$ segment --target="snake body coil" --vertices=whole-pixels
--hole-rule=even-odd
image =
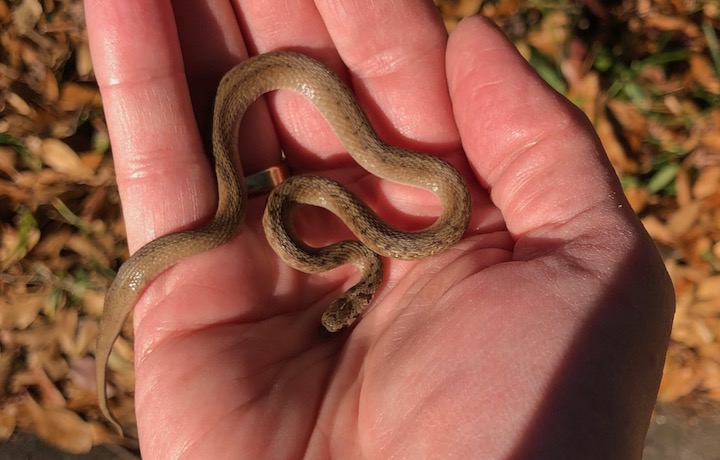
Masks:
[[[464,181],[453,167],[438,158],[391,146],[380,140],[350,91],[333,73],[317,61],[300,54],[288,52],[272,52],[248,59],[228,72],[219,84],[213,119],[212,146],[218,185],[218,207],[214,217],[205,227],[162,236],[145,245],[124,263],[107,294],[96,350],[96,379],[99,405],[102,412],[122,434],[122,429],[108,409],[106,391],[107,360],[125,319],[148,283],[179,260],[221,246],[233,236],[244,219],[247,197],[244,175],[237,160],[238,126],[249,105],[263,94],[278,89],[293,89],[308,98],[324,116],[352,157],[365,169],[381,178],[428,190],[437,195],[443,204],[443,211],[434,224],[422,230],[405,232],[388,225],[352,193],[335,181],[317,176],[294,176],[271,191],[263,218],[267,239],[278,255],[293,268],[310,273],[322,272],[347,263],[355,264],[361,270],[361,280],[330,305],[321,320],[323,330],[332,333],[352,324],[369,303],[382,282],[382,265],[379,255],[405,259],[417,259],[441,252],[458,241],[467,227],[470,216],[470,196]],[[339,216],[361,241],[344,241],[322,248],[314,248],[305,244],[296,236],[291,223],[292,210],[298,203],[324,207]]]

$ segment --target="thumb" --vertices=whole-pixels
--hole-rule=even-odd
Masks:
[[[461,22],[450,37],[447,52],[448,80],[456,121],[468,159],[477,178],[489,187],[493,201],[500,209],[510,231],[516,238],[573,221],[575,233],[565,234],[565,240],[575,238],[583,229],[612,221],[617,225],[616,218],[634,226],[639,225],[625,198],[614,172],[590,123],[581,111],[545,83],[497,28],[485,18],[473,17]]]

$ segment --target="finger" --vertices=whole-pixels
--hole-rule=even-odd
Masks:
[[[386,140],[411,148],[417,147],[435,154],[446,152],[449,145],[454,146],[458,141],[447,90],[444,61],[447,36],[440,17],[432,3],[427,1],[407,0],[393,2],[360,0],[338,1],[317,0],[317,5],[338,51],[351,73],[353,85],[373,123]]]
[[[173,11],[183,58],[185,73],[198,126],[208,146],[211,126],[210,121],[216,89],[222,76],[233,67],[247,58],[248,54],[237,18],[230,2],[226,0],[206,0],[191,2],[177,2]],[[239,149],[245,174],[249,174],[276,164],[280,161],[280,152],[277,139],[266,104],[262,103],[253,105],[243,119],[240,134],[241,144]]]
[[[599,211],[603,216],[618,215],[618,208],[628,219],[632,214],[599,142],[585,116],[568,101],[545,84],[498,29],[487,20],[476,17],[463,21],[450,37],[447,54],[449,86],[456,119],[466,153],[477,177],[489,185],[494,203],[501,209],[509,230],[516,236],[547,226],[561,225],[576,217],[584,219],[597,219]],[[576,226],[579,231],[586,227]]]
[[[277,49],[296,48],[311,50],[326,50],[332,47],[332,42],[327,32],[323,22],[312,0],[289,0],[270,2],[259,2],[251,0],[237,0],[239,15],[245,36],[253,55]]]
[[[173,12],[187,80],[196,114],[199,118],[208,116],[211,110],[215,91],[222,76],[237,63],[247,58],[247,51],[231,4],[225,0],[201,0],[193,2],[175,2]]]
[[[168,2],[93,0],[85,4],[91,50],[97,78],[102,94],[113,150],[118,185],[120,190],[131,252],[159,235],[207,218],[215,206],[214,181],[196,125],[184,75],[182,59],[171,8]]]
[[[393,2],[390,9],[387,2],[353,0],[344,2],[297,0],[282,2],[282,7],[270,8],[247,0],[241,1],[242,13],[253,43],[259,52],[275,49],[291,48],[319,58],[352,85],[373,124],[383,138],[389,142],[437,153],[449,150],[448,145],[457,146],[458,139],[452,118],[444,70],[444,51],[446,35],[438,14],[430,2],[413,0]],[[342,150],[317,115],[296,98],[286,105],[278,108],[289,137],[300,140],[300,146],[317,154],[318,160],[326,160]],[[338,52],[350,72],[341,67]]]
[[[376,1],[346,1],[342,2],[291,0],[272,10],[272,16],[260,9],[256,2],[240,2],[250,34],[259,51],[290,48],[319,57],[352,86],[373,125],[386,142],[437,155],[447,155],[448,150],[458,152],[459,139],[452,117],[444,69],[445,29],[431,2],[408,0],[391,3]],[[348,164],[349,160],[333,134],[308,103],[297,96],[282,98],[283,104],[277,106],[285,133],[284,144],[297,141],[289,155],[291,163],[301,154],[305,159],[304,166],[310,169],[339,165],[334,160]],[[377,209],[392,203],[391,207],[400,206],[406,214],[437,215],[440,205],[427,207],[428,203],[436,203],[431,195],[413,191],[410,201],[407,187],[368,179],[376,183],[363,185],[362,190],[380,190],[373,206]],[[337,65],[340,54],[348,69]],[[359,189],[358,193],[370,201],[374,201]],[[343,180],[352,189],[354,184]]]
[[[376,0],[354,0],[342,1],[317,0],[316,3],[340,56],[348,69],[355,92],[381,138],[389,143],[446,159],[462,170],[465,166],[451,109],[444,64],[447,35],[440,17],[434,5],[429,1],[407,0],[388,2]],[[398,225],[408,221],[410,215],[427,217],[437,216],[441,211],[442,204],[430,194],[385,181],[377,181],[376,186],[386,203],[370,202],[390,222]],[[394,221],[392,209],[388,214],[383,208],[389,205],[403,213]]]
[[[274,50],[294,50],[313,57],[321,61],[341,77],[345,77],[345,70],[322,20],[312,0],[288,0],[271,4],[247,0],[238,0],[239,15],[244,34],[254,55]],[[295,172],[329,166],[328,159],[342,151],[341,143],[329,129],[321,114],[299,95],[282,91],[271,96],[278,127],[283,136],[283,147]]]

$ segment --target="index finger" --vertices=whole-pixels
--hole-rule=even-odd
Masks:
[[[170,2],[92,0],[85,3],[89,38],[96,76],[101,92],[113,150],[117,181],[121,197],[131,251],[160,235],[205,218],[214,205],[212,174],[203,152],[203,144],[196,125],[184,71],[182,58]]]
[[[210,161],[205,151],[201,131],[206,125],[201,118],[208,116],[217,82],[224,72],[247,56],[242,36],[230,3],[222,0],[199,1],[174,11],[171,1],[126,0],[122,2],[91,0],[84,3],[95,72],[101,91],[112,144],[118,186],[123,204],[129,246],[132,251],[160,235],[192,226],[209,218],[216,206],[216,188]],[[247,137],[253,142],[249,149],[262,152],[244,161],[249,173],[276,163],[279,153],[265,106],[257,105],[242,129],[261,134]]]

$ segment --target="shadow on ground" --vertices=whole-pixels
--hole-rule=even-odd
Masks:
[[[712,413],[700,415],[690,415],[687,410],[670,405],[656,407],[656,412],[647,435],[643,460],[720,460],[720,410],[716,410]]]
[[[0,459],[7,460],[136,460],[140,457],[120,446],[114,445],[105,445],[94,447],[90,453],[79,455],[66,453],[44,442],[31,433],[26,432],[16,431],[11,438],[7,442],[0,444]]]

